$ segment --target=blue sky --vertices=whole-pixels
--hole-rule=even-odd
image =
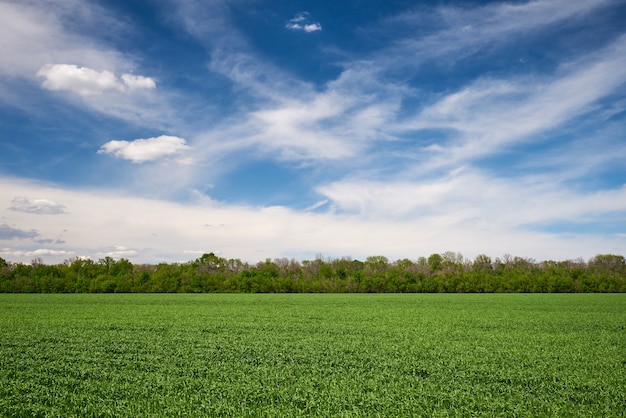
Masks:
[[[0,256],[6,260],[58,262],[75,257],[123,257],[135,262],[187,261],[207,252],[251,262],[278,257],[299,258],[384,255],[393,260],[456,251],[471,259],[482,252],[494,257],[510,254],[539,260],[588,258],[600,253],[626,254],[626,2],[621,0],[449,1],[350,1],[160,0],[156,1],[2,0],[0,6]]]

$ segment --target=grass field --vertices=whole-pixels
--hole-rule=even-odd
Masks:
[[[624,416],[626,409],[626,294],[416,295],[405,294],[347,295],[265,295],[205,294],[163,295],[145,294],[123,295],[0,295],[0,416],[391,416]]]

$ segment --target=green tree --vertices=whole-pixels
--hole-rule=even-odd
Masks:
[[[429,256],[427,260],[428,264],[430,267],[432,271],[436,271],[440,269],[443,262],[443,258],[440,254],[434,253]]]

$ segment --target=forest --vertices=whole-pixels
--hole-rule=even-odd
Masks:
[[[192,261],[181,263],[135,264],[124,258],[117,260],[107,256],[96,261],[82,258],[71,258],[60,264],[49,265],[36,258],[30,264],[12,263],[0,258],[0,293],[202,293],[221,292],[244,293],[583,293],[626,293],[626,260],[622,255],[600,254],[588,260],[544,261],[538,262],[532,259],[507,255],[493,259],[483,254],[471,260],[456,252],[444,252],[415,260],[403,259],[391,262],[384,256],[371,256],[362,261],[346,257],[335,259],[318,256],[313,260],[298,261],[294,259],[281,258],[250,264],[237,259],[226,259],[209,252]]]

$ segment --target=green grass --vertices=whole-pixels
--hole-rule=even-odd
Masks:
[[[428,416],[624,416],[626,409],[626,295],[577,294],[561,295],[431,295],[387,294],[365,295],[236,295],[232,294],[178,295],[0,295],[0,416]]]

